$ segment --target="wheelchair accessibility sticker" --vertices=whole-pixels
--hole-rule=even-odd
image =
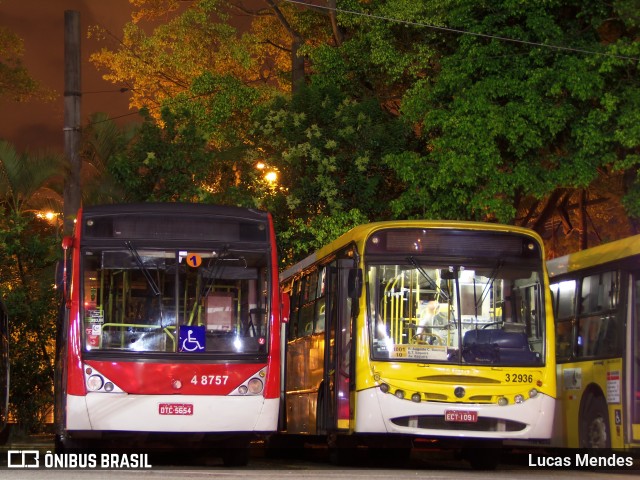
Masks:
[[[189,326],[181,325],[179,328],[179,352],[205,352],[205,326]]]

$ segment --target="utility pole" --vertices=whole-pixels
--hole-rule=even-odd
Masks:
[[[64,182],[63,231],[65,235],[71,235],[73,231],[75,218],[81,203],[81,191],[80,178],[81,162],[79,149],[81,136],[80,125],[81,119],[80,110],[81,96],[80,73],[81,68],[80,45],[80,15],[78,11],[66,10],[64,14],[64,61],[65,65],[64,92],[64,152],[69,164],[69,169]]]

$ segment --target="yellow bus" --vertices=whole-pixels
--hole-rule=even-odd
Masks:
[[[392,446],[395,454],[408,451],[420,439],[461,451],[474,466],[485,467],[497,458],[474,447],[502,445],[503,440],[550,440],[556,393],[554,329],[542,241],[533,231],[512,226],[472,222],[411,220],[373,223],[357,227],[280,274],[281,287],[290,294],[290,319],[287,326],[282,395],[281,430],[288,435],[322,436],[332,447],[369,446],[379,453]]]
[[[558,368],[558,407],[554,444],[561,447],[627,449],[640,447],[640,276],[640,235],[638,235],[547,261],[556,319],[556,348]]]

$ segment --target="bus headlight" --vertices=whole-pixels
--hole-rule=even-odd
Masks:
[[[498,405],[503,406],[509,405],[508,404],[508,399],[504,397],[500,397],[498,400]]]
[[[411,400],[416,403],[420,403],[421,399],[421,394],[419,393],[415,393],[411,396]]]
[[[388,393],[389,391],[389,385],[385,383],[381,383],[379,389],[384,393]]]
[[[252,378],[247,384],[249,392],[250,393],[254,395],[261,393],[263,388],[263,382],[258,378]]]
[[[535,398],[538,394],[539,393],[537,389],[534,388],[529,391],[529,397],[531,398]]]
[[[103,386],[104,382],[103,378],[99,375],[91,375],[87,378],[86,383],[88,390],[92,391],[96,391],[100,390]]]
[[[524,396],[520,394],[516,394],[518,395],[515,395],[514,400],[516,404],[519,404],[524,402]]]
[[[396,390],[395,395],[398,399],[404,399],[405,395],[405,393],[404,391],[399,389],[400,390]]]

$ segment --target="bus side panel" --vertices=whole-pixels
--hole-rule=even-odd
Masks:
[[[606,400],[609,416],[611,448],[622,449],[626,446],[621,427],[623,423],[622,392],[622,384],[621,380],[623,369],[621,357],[594,362],[578,362],[561,364],[558,368],[558,384],[560,388],[559,402],[558,409],[563,413],[559,417],[562,423],[558,426],[557,436],[554,440],[569,448],[580,448],[580,439],[579,435],[581,410],[585,399],[585,392],[589,391],[591,395],[596,395]]]
[[[280,399],[281,371],[281,349],[283,344],[281,337],[281,302],[279,284],[277,251],[276,247],[277,246],[272,216],[267,213],[270,233],[271,257],[271,314],[269,324],[269,336],[270,342],[267,375],[265,379],[265,387],[264,394],[265,398],[274,399]]]
[[[68,272],[70,284],[67,294],[70,300],[66,302],[69,309],[68,316],[66,347],[66,381],[67,393],[73,395],[83,395],[85,392],[84,381],[82,369],[81,346],[81,337],[79,311],[79,306],[80,270],[78,266],[80,265],[80,259],[79,236],[76,234],[74,238],[74,246],[72,249],[72,268],[70,274]],[[76,229],[80,229],[81,221],[81,213],[79,213],[76,224]]]

